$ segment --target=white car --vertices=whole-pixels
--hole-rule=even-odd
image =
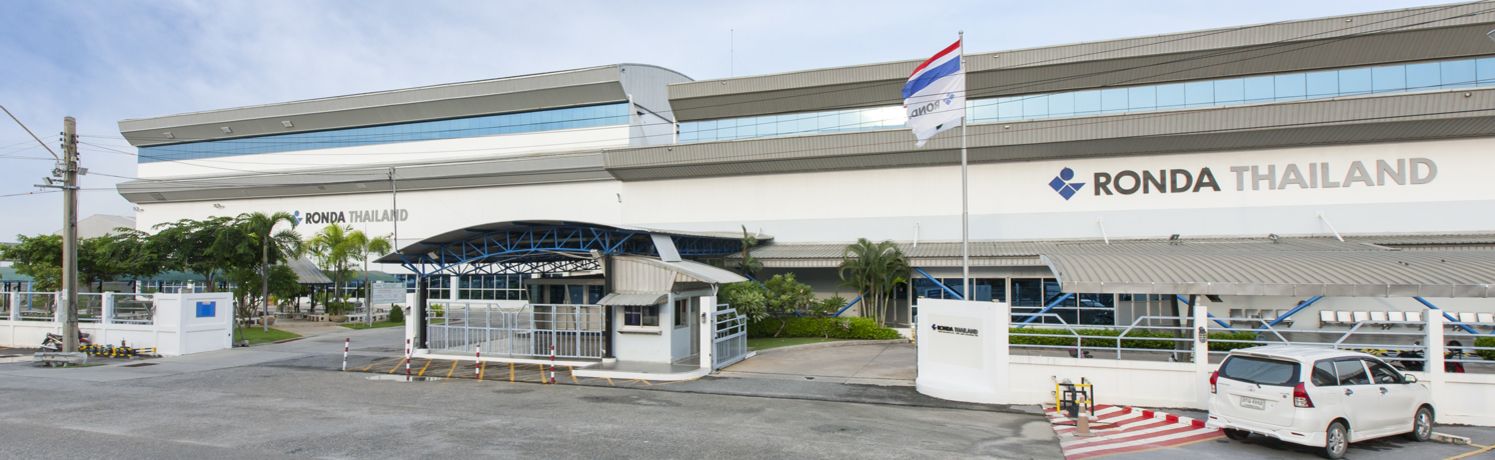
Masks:
[[[1210,377],[1210,389],[1208,425],[1222,429],[1230,439],[1243,440],[1253,433],[1293,443],[1322,448],[1325,456],[1332,459],[1342,458],[1350,443],[1385,436],[1404,434],[1417,441],[1425,441],[1431,436],[1435,415],[1428,388],[1412,375],[1403,374],[1374,356],[1361,353],[1307,346],[1275,345],[1233,350]]]

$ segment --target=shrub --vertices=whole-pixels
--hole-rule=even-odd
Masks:
[[[878,325],[874,319],[861,317],[837,318],[778,317],[748,323],[747,333],[750,338],[773,337],[776,331],[782,330],[777,337],[815,337],[840,339],[881,340],[899,339],[901,335],[893,329]]]
[[[1495,337],[1480,337],[1475,339],[1474,344],[1475,347],[1487,348],[1495,348]],[[1486,360],[1495,360],[1495,349],[1482,349],[1475,351],[1475,354]]]
[[[388,317],[388,321],[393,322],[404,322],[404,316],[403,307],[398,306],[394,306],[390,311]]]
[[[816,301],[810,305],[808,313],[813,316],[826,317],[833,315],[847,304],[848,300],[840,296],[832,296],[832,297]]]

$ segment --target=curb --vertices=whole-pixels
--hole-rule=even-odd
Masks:
[[[1470,445],[1472,441],[1470,438],[1466,437],[1437,432],[1433,432],[1430,437],[1430,440],[1437,442],[1458,445]]]
[[[893,344],[908,343],[912,343],[907,339],[867,340],[846,339],[848,340],[843,340],[795,345],[757,350],[753,350],[760,355],[769,354],[784,351],[796,351],[863,345]]]

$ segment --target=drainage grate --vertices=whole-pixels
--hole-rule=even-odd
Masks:
[[[137,367],[152,366],[158,363],[144,362],[140,363],[136,363],[124,365],[121,367]]]

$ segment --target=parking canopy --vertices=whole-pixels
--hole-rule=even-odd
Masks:
[[[1085,293],[1191,294],[1218,295],[1398,297],[1495,297],[1495,250],[1406,251],[1365,244],[1305,244],[1261,240],[1218,245],[1200,241],[1156,242],[1113,248],[1089,245],[1043,253],[1039,258],[1054,272],[1064,292]]]

